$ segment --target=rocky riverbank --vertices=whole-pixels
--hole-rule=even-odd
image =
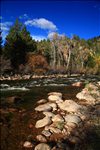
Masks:
[[[58,74],[44,75],[24,75],[16,74],[13,76],[7,76],[9,75],[3,76],[1,74],[0,79],[1,81],[10,80],[23,80],[32,79],[36,79],[41,78],[39,79],[46,78],[53,78],[57,77],[55,78],[62,77],[60,78],[67,77],[69,76],[66,74]],[[71,76],[73,77],[80,76],[80,74],[72,74]]]
[[[48,93],[48,99],[43,99],[38,101],[37,103],[37,107],[35,108],[35,112],[40,116],[38,120],[36,117],[36,122],[34,126],[31,128],[35,128],[36,134],[33,141],[28,140],[23,143],[23,147],[27,148],[31,148],[35,150],[71,150],[72,148],[76,148],[77,146],[82,145],[84,140],[86,139],[89,129],[92,127],[93,123],[91,123],[91,119],[95,116],[100,115],[100,87],[100,82],[94,84],[90,83],[85,86],[85,87],[81,92],[76,95],[77,99],[77,101],[72,100],[70,99],[64,100],[63,97],[62,93],[56,92],[54,92]]]

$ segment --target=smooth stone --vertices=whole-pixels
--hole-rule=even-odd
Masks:
[[[55,103],[48,103],[50,107],[51,106],[53,109],[53,111],[57,110],[57,104]]]
[[[34,150],[51,150],[50,146],[44,143],[41,143],[37,145]]]
[[[44,104],[40,105],[35,108],[36,111],[49,111],[53,108],[51,106],[46,103],[47,104]]]
[[[52,118],[53,123],[54,122],[64,122],[64,120],[62,116],[58,114],[56,115]]]
[[[70,115],[66,115],[65,118],[66,123],[74,123],[78,125],[81,121],[80,117],[76,116],[78,115],[68,114]]]
[[[23,145],[23,147],[28,148],[32,148],[33,146],[33,144],[31,142],[27,141],[25,141]]]
[[[40,104],[47,103],[47,100],[46,99],[42,99],[38,101],[37,104]]]
[[[52,133],[61,133],[61,130],[57,128],[53,127],[51,127],[49,128]]]
[[[83,85],[83,82],[76,82],[72,84],[72,86],[79,87]]]
[[[45,136],[41,135],[37,135],[36,138],[38,141],[43,142],[47,142],[47,138],[46,140]]]
[[[56,101],[56,105],[57,104],[64,102],[62,99],[58,101]]]
[[[62,93],[58,92],[52,92],[48,93],[48,96],[53,95],[54,95],[58,96],[62,98]]]
[[[77,94],[76,97],[80,100],[85,100],[90,104],[95,104],[95,100],[96,102],[95,98],[88,93],[83,90],[83,91]]]
[[[46,130],[44,130],[43,129],[42,134],[47,137],[51,136],[51,132]]]
[[[56,115],[51,112],[43,112],[43,114],[47,117],[54,117]]]
[[[100,81],[99,81],[97,83],[100,87]]]
[[[49,118],[51,117],[45,117],[42,119],[37,121],[35,127],[37,128],[41,128],[52,123],[51,119]]]
[[[44,128],[47,132],[49,130],[49,126],[45,126]]]
[[[52,102],[58,101],[61,100],[61,97],[60,97],[56,95],[50,95],[49,97],[48,95],[48,100]]]
[[[66,100],[62,103],[59,103],[58,105],[60,109],[68,112],[77,112],[81,110],[82,112],[82,106],[78,104],[72,100]]]
[[[75,123],[71,122],[67,122],[67,128],[70,127],[74,129],[75,129],[77,125]],[[66,125],[65,124],[65,126],[66,126]]]

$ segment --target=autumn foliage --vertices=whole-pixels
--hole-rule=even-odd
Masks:
[[[45,57],[42,55],[29,53],[27,55],[27,61],[28,65],[32,68],[31,69],[34,73],[41,74],[45,73],[48,69],[48,64]]]

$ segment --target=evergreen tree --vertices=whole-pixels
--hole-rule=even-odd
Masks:
[[[2,55],[2,41],[1,30],[0,31],[0,55]]]
[[[18,19],[15,22],[15,23],[10,29],[9,33],[6,38],[6,41],[4,47],[4,55],[6,58],[11,60],[11,64],[13,68],[13,69],[17,69],[18,70],[20,64],[25,64],[26,57],[26,53],[33,50],[33,52],[36,47],[35,45],[36,45],[34,41],[32,39],[29,32],[27,31],[26,27],[21,24]]]

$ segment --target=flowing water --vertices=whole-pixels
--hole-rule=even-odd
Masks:
[[[6,81],[2,81],[1,84],[1,109],[2,115],[0,120],[1,132],[1,143],[2,141],[1,148],[3,150],[23,150],[23,148],[22,143],[27,139],[29,135],[35,135],[35,130],[30,129],[30,124],[34,124],[36,119],[40,116],[39,115],[35,115],[34,108],[36,106],[36,102],[41,99],[47,99],[47,94],[50,92],[56,91],[57,92],[61,92],[63,95],[63,99],[71,99],[75,100],[76,98],[75,96],[82,88],[70,86],[74,83],[80,81],[84,82],[85,84],[89,82],[90,81],[94,82],[99,80],[99,78],[93,78],[73,77],[67,78],[62,77],[64,78],[41,78],[26,80]],[[22,101],[19,101],[21,102],[14,104],[16,103],[8,104],[7,101],[7,97],[18,96],[20,97]]]

